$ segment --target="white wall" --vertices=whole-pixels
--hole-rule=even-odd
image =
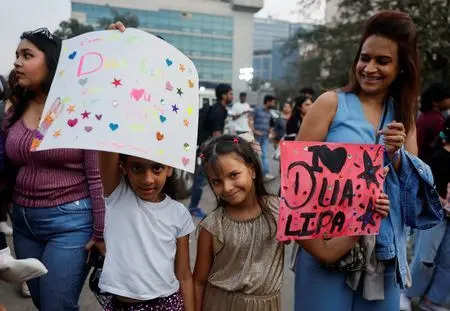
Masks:
[[[12,67],[15,57],[15,52],[21,33],[25,31],[32,30],[41,27],[48,27],[52,32],[57,29],[60,22],[69,19],[71,9],[70,0],[2,0],[0,7],[0,27],[1,31],[0,40],[0,75],[8,74]]]

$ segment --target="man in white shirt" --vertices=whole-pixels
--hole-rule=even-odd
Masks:
[[[249,133],[252,134],[251,113],[254,110],[250,106],[246,101],[247,94],[245,92],[241,92],[239,96],[239,102],[234,103],[230,110],[229,109],[228,114],[231,118],[231,126],[232,132],[238,135]]]

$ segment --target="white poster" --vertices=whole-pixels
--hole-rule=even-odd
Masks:
[[[112,30],[92,32],[64,41],[55,76],[47,99],[39,128],[36,132],[31,149],[35,151],[59,148],[74,148],[109,151],[127,154],[149,159],[177,168],[193,172],[195,165],[199,103],[197,70],[191,60],[174,47],[158,37],[137,29],[128,28],[124,33]]]

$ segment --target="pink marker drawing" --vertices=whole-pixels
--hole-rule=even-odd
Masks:
[[[101,69],[103,65],[103,57],[100,53],[96,52],[88,52],[81,56],[77,71],[77,75],[78,77],[95,72]],[[89,69],[83,72],[84,68],[83,67],[85,63],[85,59],[89,56],[91,57],[89,58],[96,57],[98,58],[97,62],[98,62],[97,66]]]

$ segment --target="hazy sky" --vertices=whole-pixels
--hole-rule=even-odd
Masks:
[[[2,0],[0,12],[0,27],[1,31],[0,42],[0,74],[6,74],[12,67],[14,59],[15,50],[19,41],[20,34],[24,31],[31,30],[44,26],[54,32],[61,20],[67,20],[70,16],[70,0]],[[294,22],[308,22],[302,14],[298,14],[297,0],[264,0],[265,6],[256,16],[263,17],[272,16],[273,18],[287,20]],[[324,18],[325,10],[325,0],[316,0],[316,4],[309,12],[312,18],[319,21]],[[144,1],[152,1],[150,0],[141,0]]]
[[[286,20],[294,22],[320,23],[324,21],[325,17],[325,12],[326,0],[315,0],[313,5],[306,10],[302,10],[302,6],[296,4],[303,1],[299,0],[264,0],[264,8],[255,15],[258,17],[266,17],[271,16],[272,18]]]
[[[2,0],[0,12],[0,27],[1,31],[0,42],[0,74],[7,74],[12,67],[15,56],[15,50],[19,41],[20,34],[25,31],[32,30],[44,26],[54,31],[62,20],[67,20],[70,16],[70,0]]]

